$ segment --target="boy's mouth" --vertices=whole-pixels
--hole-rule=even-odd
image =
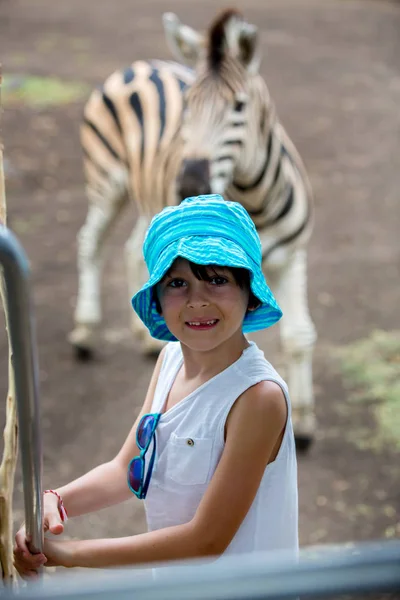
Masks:
[[[219,321],[218,319],[211,319],[209,320],[201,320],[195,321],[197,320],[189,321],[185,322],[185,323],[189,328],[197,330],[208,330],[216,326]]]

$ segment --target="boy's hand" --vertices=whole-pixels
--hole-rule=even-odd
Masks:
[[[45,564],[48,561],[43,553],[35,554],[31,553],[28,546],[31,540],[26,535],[25,525],[23,525],[17,533],[15,537],[14,556],[14,565],[21,577],[26,578],[32,578],[37,577],[37,569]],[[64,527],[59,511],[58,504],[58,498],[53,494],[45,494],[43,500],[44,515],[43,520],[43,527],[45,532],[48,531],[56,535],[63,533]]]
[[[17,533],[15,537],[14,556],[14,565],[20,576],[26,579],[38,577],[37,569],[44,565],[47,561],[46,557],[42,553],[36,554],[32,554],[27,546],[31,540],[26,536],[25,525],[23,525]]]
[[[59,501],[56,495],[51,493],[46,493],[48,494],[44,494],[43,501],[43,515],[44,513],[43,522],[44,532],[48,531],[53,534],[58,535],[64,532],[64,526],[61,517],[59,509]]]

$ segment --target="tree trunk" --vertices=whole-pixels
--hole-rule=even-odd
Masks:
[[[4,449],[2,461],[0,468],[0,563],[3,585],[12,588],[17,584],[16,574],[13,564],[13,521],[12,504],[14,484],[14,477],[17,458],[18,443],[17,438],[17,421],[15,395],[15,381],[12,360],[12,350],[9,335],[9,327],[4,278],[1,272],[0,281],[0,290],[2,303],[5,313],[6,328],[9,344],[9,355],[8,378],[9,383],[6,408],[6,423],[4,431]],[[3,162],[3,148],[0,138],[0,224],[6,226],[7,218]],[[1,68],[0,64],[0,95],[2,81]],[[0,101],[0,111],[2,110]]]

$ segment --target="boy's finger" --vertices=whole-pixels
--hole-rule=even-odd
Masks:
[[[13,553],[15,558],[21,557],[26,554],[29,553],[29,549],[25,546],[26,547],[21,547],[16,545],[13,549]]]
[[[15,548],[19,550],[26,551],[24,552],[29,551],[28,549],[26,536],[24,531],[22,532],[18,532],[15,537]]]
[[[37,571],[33,570],[25,570],[19,573],[23,579],[37,579],[38,577],[38,575]]]
[[[26,554],[24,555],[24,559],[29,560],[33,567],[38,566],[40,566],[46,562],[47,562],[47,560],[46,556],[42,553],[37,553],[39,554]]]
[[[27,564],[25,561],[16,559],[15,561],[14,559],[14,565],[17,571],[20,575],[21,577],[25,577],[27,573],[29,577],[34,570],[36,572],[36,568],[31,565],[32,564]]]
[[[63,533],[64,529],[64,527],[61,521],[54,521],[49,523],[49,531],[53,534],[57,535]]]
[[[63,532],[64,528],[60,515],[58,510],[52,512],[48,512],[47,516],[45,520],[45,531],[49,531],[54,534],[59,534]]]
[[[35,569],[41,566],[47,562],[46,556],[42,553],[36,554],[34,555],[27,552],[14,552],[14,563],[20,567],[24,569]]]

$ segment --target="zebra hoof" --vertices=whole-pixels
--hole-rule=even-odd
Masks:
[[[136,340],[139,350],[142,356],[150,358],[157,358],[163,348],[166,344],[166,341],[159,340],[150,336],[148,330],[142,327],[138,327],[136,322],[131,323],[131,331],[135,340]]]
[[[313,438],[311,436],[303,435],[297,435],[296,437],[295,435],[295,440],[296,450],[302,453],[304,453],[308,451],[313,442]]]
[[[152,338],[147,338],[142,341],[142,351],[144,355],[150,358],[157,358],[160,353],[162,349],[165,345],[165,342]]]
[[[80,346],[74,346],[73,349],[74,355],[76,360],[80,362],[88,362],[94,359],[94,353],[92,349],[88,347]]]
[[[160,353],[160,350],[155,348],[150,348],[144,352],[144,356],[147,358],[152,359],[157,359]]]
[[[94,355],[93,349],[95,342],[95,332],[93,328],[86,325],[78,325],[68,336],[68,342],[72,345],[75,358],[79,361],[84,362],[92,360]]]
[[[296,448],[299,452],[304,452],[308,451],[314,440],[317,425],[314,411],[312,406],[307,405],[293,406],[292,413],[292,418],[294,433]]]

